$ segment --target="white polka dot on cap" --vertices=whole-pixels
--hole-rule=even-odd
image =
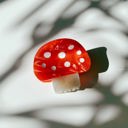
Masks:
[[[51,56],[51,52],[45,52],[44,55],[45,58],[50,58]]]
[[[74,49],[74,44],[73,46],[72,44],[68,46],[68,50],[70,50]]]
[[[45,68],[46,68],[46,64],[44,63],[42,63],[42,67]]]
[[[51,70],[55,71],[56,70],[56,66],[52,66],[51,69]]]
[[[79,60],[82,64],[85,60],[84,58],[80,58]]]
[[[76,53],[77,55],[81,55],[82,54],[81,50],[78,50]]]
[[[59,58],[61,59],[65,58],[66,54],[65,52],[60,52],[58,55]]]
[[[70,65],[71,65],[69,61],[66,61],[64,64],[65,67],[70,67]]]

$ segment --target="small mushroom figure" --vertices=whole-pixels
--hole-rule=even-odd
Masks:
[[[88,54],[82,45],[76,41],[72,39],[64,38],[60,39],[57,39],[44,44],[37,52],[34,59],[34,72],[38,79],[42,81],[43,82],[53,82],[53,86],[55,90],[56,94],[57,93],[74,92],[80,89],[80,84],[81,86],[79,75],[80,74],[89,70],[91,65],[91,61],[89,56]]]

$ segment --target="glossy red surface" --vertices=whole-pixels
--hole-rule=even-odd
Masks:
[[[47,82],[52,80],[53,78],[75,73],[79,73],[86,72],[90,69],[91,63],[91,62],[90,58],[88,54],[81,44],[76,41],[71,39],[63,38],[64,39],[59,39],[51,41],[43,45],[37,52],[34,59],[34,63],[33,68],[34,66],[34,72],[38,79],[44,82]]]

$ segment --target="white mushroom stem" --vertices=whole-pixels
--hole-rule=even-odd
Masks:
[[[61,93],[72,92],[76,91],[80,89],[80,81],[79,74],[77,73],[69,75],[68,75],[56,78],[53,79],[53,86],[56,93]]]

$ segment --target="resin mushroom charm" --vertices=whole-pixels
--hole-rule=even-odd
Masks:
[[[59,39],[51,41],[43,45],[37,52],[34,59],[34,72],[38,79],[42,81],[43,82],[52,82],[55,90],[55,92],[60,93],[69,92],[73,92],[79,90],[81,84],[80,81],[79,74],[85,72],[86,72],[90,69],[91,63],[90,57],[82,45],[76,41],[72,39],[62,38],[64,39]]]

